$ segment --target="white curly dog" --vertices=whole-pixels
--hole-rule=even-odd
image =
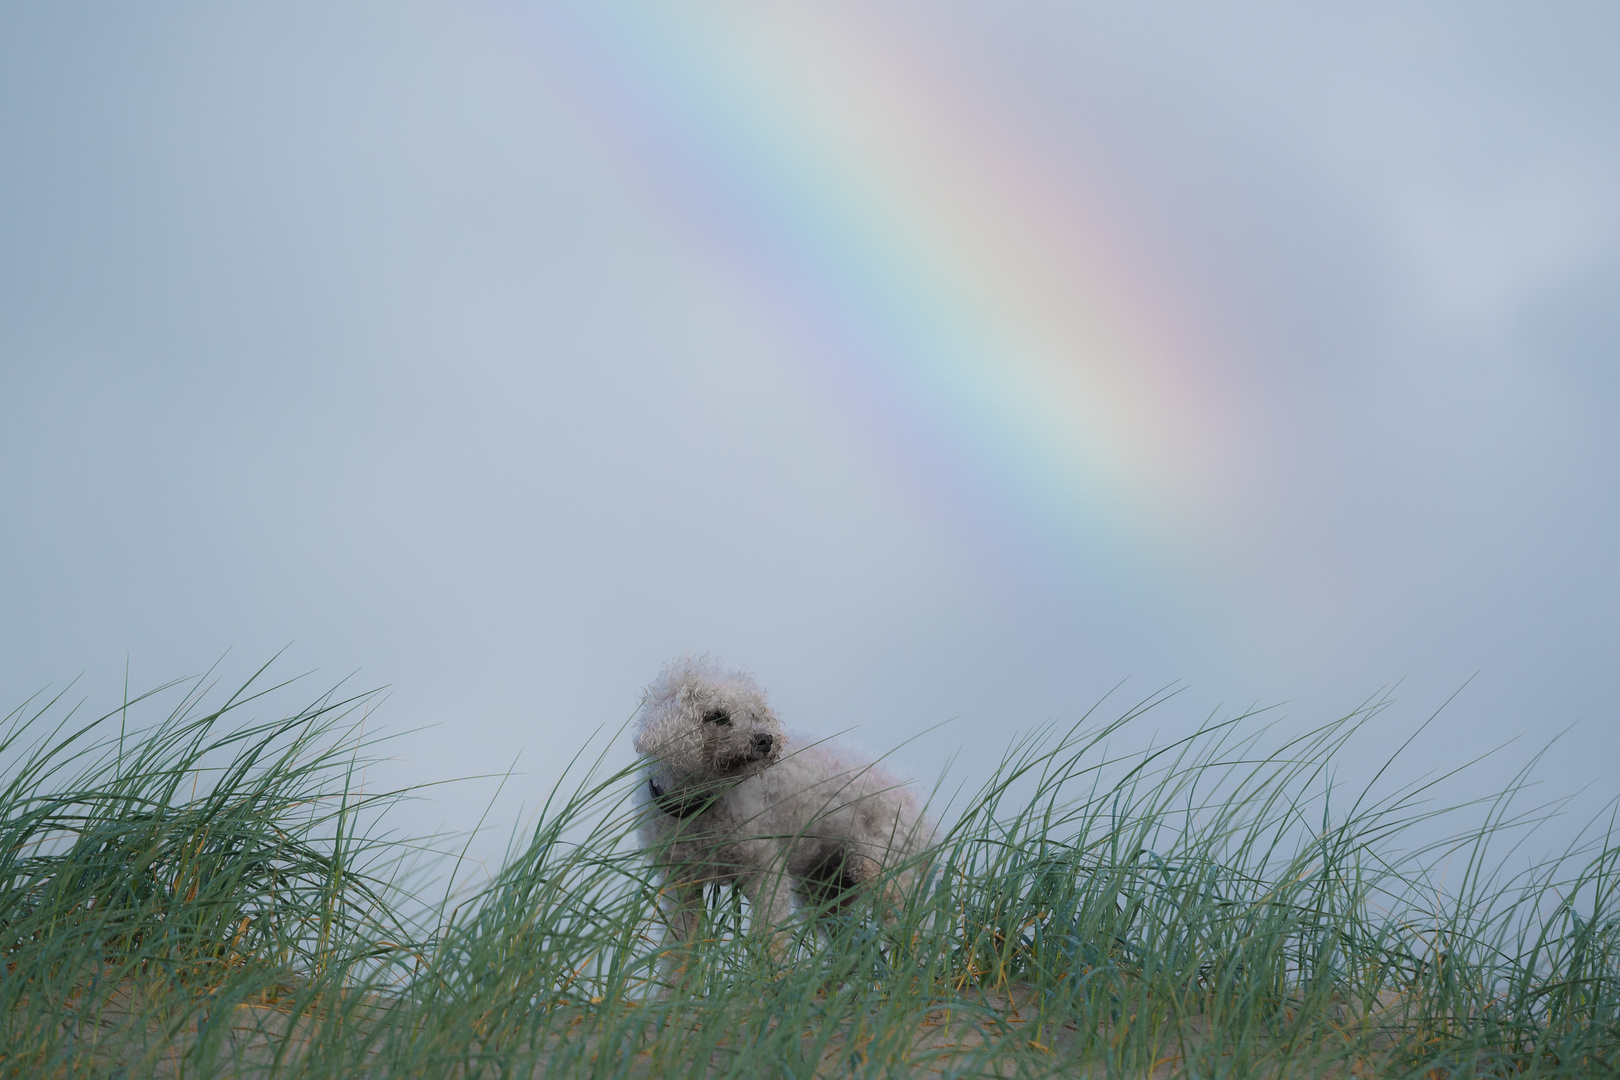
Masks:
[[[934,833],[910,789],[873,762],[822,742],[800,747],[783,729],[760,687],[745,673],[725,670],[706,657],[685,657],[671,662],[647,689],[637,716],[636,750],[644,759],[642,844],[659,869],[673,904],[669,919],[671,940],[687,941],[698,925],[706,884],[725,883],[740,886],[750,902],[754,927],[781,942],[782,927],[800,903],[833,912],[846,907],[873,879],[891,869],[884,895],[897,902]]]

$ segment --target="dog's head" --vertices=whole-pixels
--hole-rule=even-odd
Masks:
[[[747,674],[723,670],[706,657],[687,657],[668,663],[657,680],[648,687],[637,717],[636,751],[649,760],[648,794],[664,812],[683,817],[699,811],[729,786],[772,765],[784,751],[784,738],[779,720],[767,704],[762,690]]]

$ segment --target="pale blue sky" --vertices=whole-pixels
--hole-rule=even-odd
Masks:
[[[781,367],[669,221],[655,177],[633,176],[591,136],[534,53],[500,39],[512,10],[444,5],[10,6],[0,17],[0,702],[82,677],[91,706],[112,704],[128,661],[136,687],[203,669],[228,649],[227,672],[243,672],[291,641],[284,669],[394,688],[378,720],[415,733],[398,742],[400,783],[503,769],[520,750],[525,775],[500,806],[529,802],[591,730],[624,721],[663,659],[705,649],[755,670],[790,721],[885,748],[953,719],[899,760],[929,777],[958,749],[968,775],[1022,728],[1077,716],[1122,678],[1131,700],[1177,678],[1189,685],[1157,722],[1172,731],[1220,708],[1286,701],[1288,725],[1322,722],[1402,678],[1398,704],[1347,762],[1354,773],[1478,672],[1417,752],[1435,765],[1516,737],[1530,747],[1575,724],[1547,765],[1558,790],[1593,783],[1591,805],[1612,795],[1620,682],[1620,421],[1620,19],[1612,5],[1431,5],[877,5],[873,17],[916,30],[1057,160],[1106,170],[1153,212],[1150,263],[1182,282],[1202,324],[1223,327],[1220,377],[1241,389],[1272,479],[1244,505],[1246,557],[1210,568],[1211,588],[1137,596],[1105,564],[1030,570],[1012,548],[986,547],[878,462],[838,410]],[[469,827],[488,792],[475,784],[411,811]],[[1486,784],[1523,760],[1517,750],[1479,774]]]

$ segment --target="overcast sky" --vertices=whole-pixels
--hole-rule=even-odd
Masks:
[[[1620,693],[1620,64],[1620,10],[1609,4],[953,4],[694,5],[680,27],[651,5],[10,5],[0,23],[0,702],[79,679],[89,709],[115,705],[126,675],[140,688],[224,662],[235,678],[291,642],[281,670],[392,690],[377,720],[397,731],[398,783],[520,768],[500,813],[529,804],[593,730],[621,725],[665,659],[707,650],[756,673],[789,723],[885,749],[950,720],[899,754],[909,773],[979,775],[1018,730],[1077,717],[1123,679],[1119,707],[1177,679],[1186,690],[1138,729],[1142,742],[1216,712],[1278,702],[1285,726],[1323,723],[1398,681],[1397,701],[1346,760],[1362,770],[1473,677],[1414,752],[1435,767],[1518,738],[1479,778],[1493,784],[1565,727],[1542,772],[1558,793],[1590,784],[1589,809],[1613,795]],[[1029,461],[1000,462],[928,405],[930,353],[904,368],[881,336],[822,334],[838,304],[760,314],[795,291],[814,241],[777,223],[810,221],[833,182],[812,168],[794,184],[749,178],[767,154],[817,153],[816,117],[861,116],[868,105],[894,176],[997,177],[967,224],[983,233],[1055,223],[996,267],[1019,291],[1071,288],[1020,250],[1069,266],[1061,220],[1105,239],[1075,257],[1099,297],[1124,295],[1160,348],[1152,392],[1189,403],[1191,457],[1225,445],[1212,481],[1166,516],[1018,482]],[[817,288],[892,315],[867,249],[851,239],[818,265]],[[470,828],[490,791],[474,783],[412,812]],[[745,229],[730,204],[758,196],[774,208]],[[722,93],[705,79],[721,61],[743,72]],[[935,140],[880,126],[913,115]]]

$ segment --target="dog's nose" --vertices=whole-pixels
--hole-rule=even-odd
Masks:
[[[659,785],[655,779],[649,778],[648,783],[651,795],[655,800],[663,798],[664,792],[663,788]]]
[[[774,743],[774,739],[772,735],[768,733],[761,732],[754,734],[752,739],[754,747],[757,753],[763,756],[767,754],[772,750]]]

